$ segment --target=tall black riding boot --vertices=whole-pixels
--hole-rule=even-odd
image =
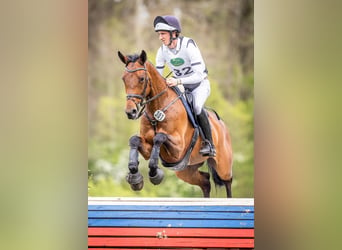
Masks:
[[[213,143],[210,125],[210,123],[206,112],[203,108],[201,112],[198,116],[197,114],[197,119],[200,126],[204,135],[203,142],[202,146],[199,152],[204,156],[209,156],[213,157],[216,156],[216,151]]]

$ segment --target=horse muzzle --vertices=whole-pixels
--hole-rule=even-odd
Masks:
[[[137,113],[138,115],[138,110],[134,108],[130,110],[127,110],[125,111],[128,118],[129,119],[136,120],[138,118]]]
[[[134,105],[129,105],[132,103],[127,103],[126,109],[125,111],[128,118],[128,119],[135,120],[139,118],[142,115],[145,108],[145,106],[140,104],[141,103],[134,103]]]

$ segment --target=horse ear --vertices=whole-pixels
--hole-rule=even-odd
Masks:
[[[128,59],[127,58],[127,57],[123,55],[120,51],[118,51],[118,55],[121,61],[125,64],[127,64]]]
[[[147,57],[146,53],[143,49],[140,55],[140,60],[142,64],[142,65],[146,62],[147,58]]]

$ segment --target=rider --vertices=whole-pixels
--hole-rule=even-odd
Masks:
[[[194,98],[194,107],[198,122],[204,134],[203,143],[199,153],[205,156],[216,156],[216,151],[213,143],[210,125],[207,113],[203,108],[204,104],[210,93],[210,83],[207,76],[208,72],[200,51],[193,39],[187,37],[179,36],[181,29],[180,23],[176,17],[168,15],[166,16],[157,16],[154,20],[154,28],[157,33],[158,31],[159,38],[162,42],[162,46],[158,50],[156,58],[156,68],[162,76],[162,74],[166,63],[172,71],[175,77],[167,78],[166,81],[169,86],[183,85],[185,89],[190,91]]]

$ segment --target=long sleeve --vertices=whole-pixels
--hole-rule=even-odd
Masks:
[[[157,52],[156,59],[156,67],[157,71],[161,74],[159,75],[163,75],[163,73],[165,66],[165,59],[163,58],[162,51],[162,47],[160,47]]]

